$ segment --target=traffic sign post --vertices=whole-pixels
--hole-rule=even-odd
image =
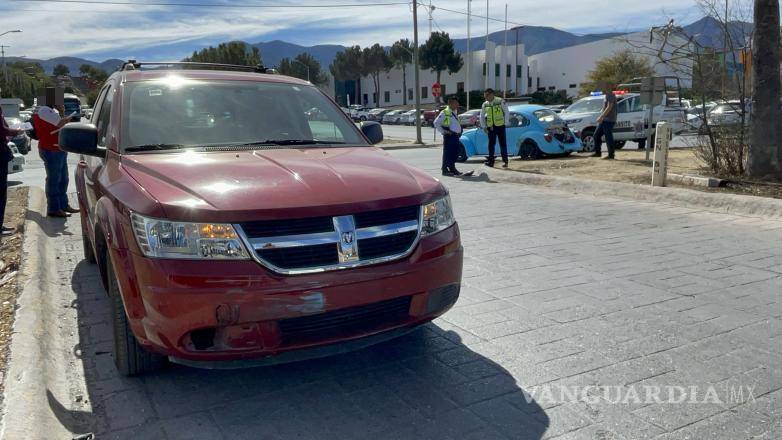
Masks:
[[[667,170],[667,164],[669,147],[672,136],[672,129],[671,125],[665,122],[659,122],[656,127],[656,131],[654,151],[654,159],[652,173],[652,186],[657,186],[662,187],[666,186]]]

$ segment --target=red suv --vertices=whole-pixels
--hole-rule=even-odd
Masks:
[[[129,62],[109,78],[99,94],[91,124],[71,123],[60,130],[60,148],[83,156],[76,173],[86,259],[97,263],[112,306],[115,364],[123,375],[138,375],[158,368],[166,358],[176,363],[208,367],[232,367],[295,360],[353,349],[393,337],[443,314],[456,302],[460,289],[463,250],[447,192],[437,180],[372,146],[383,138],[379,123],[365,122],[358,129],[333,101],[307,81],[234,66],[145,63]]]

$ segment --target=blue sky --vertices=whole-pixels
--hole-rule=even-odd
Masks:
[[[49,58],[57,56],[76,56],[101,61],[108,58],[178,59],[199,47],[235,39],[254,43],[278,39],[304,45],[324,44],[365,45],[377,42],[387,45],[402,37],[412,38],[412,17],[410,4],[365,7],[292,8],[153,6],[148,3],[171,3],[240,5],[355,4],[395,2],[391,0],[118,0],[134,5],[112,5],[15,0],[0,0],[0,30],[22,29],[23,33],[0,36],[0,44],[10,45],[5,55]],[[692,0],[547,0],[543,8],[539,0],[489,0],[489,16],[502,20],[507,2],[510,22],[530,25],[551,26],[580,33],[636,30],[667,22],[673,16],[680,24],[687,24],[703,16]],[[467,37],[466,16],[437,8],[467,11],[467,0],[432,0],[434,27],[448,32],[454,37]],[[473,17],[472,36],[479,36],[486,31],[485,20]],[[425,35],[429,25],[427,14],[423,7],[419,9],[419,30]],[[486,16],[486,0],[475,0],[472,4],[473,14]],[[502,30],[504,23],[490,22],[490,31]]]

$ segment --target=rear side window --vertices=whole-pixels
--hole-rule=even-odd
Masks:
[[[546,124],[551,123],[559,119],[558,118],[557,114],[550,110],[546,109],[541,109],[533,112],[534,116],[541,122]]]

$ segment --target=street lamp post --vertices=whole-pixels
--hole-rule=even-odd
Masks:
[[[9,46],[0,46],[0,55],[2,58],[3,75],[4,83],[7,83],[8,79],[7,74],[7,68],[5,60],[4,49]],[[0,37],[10,33],[18,33],[22,32],[22,31],[18,29],[16,30],[11,30],[0,33]]]

